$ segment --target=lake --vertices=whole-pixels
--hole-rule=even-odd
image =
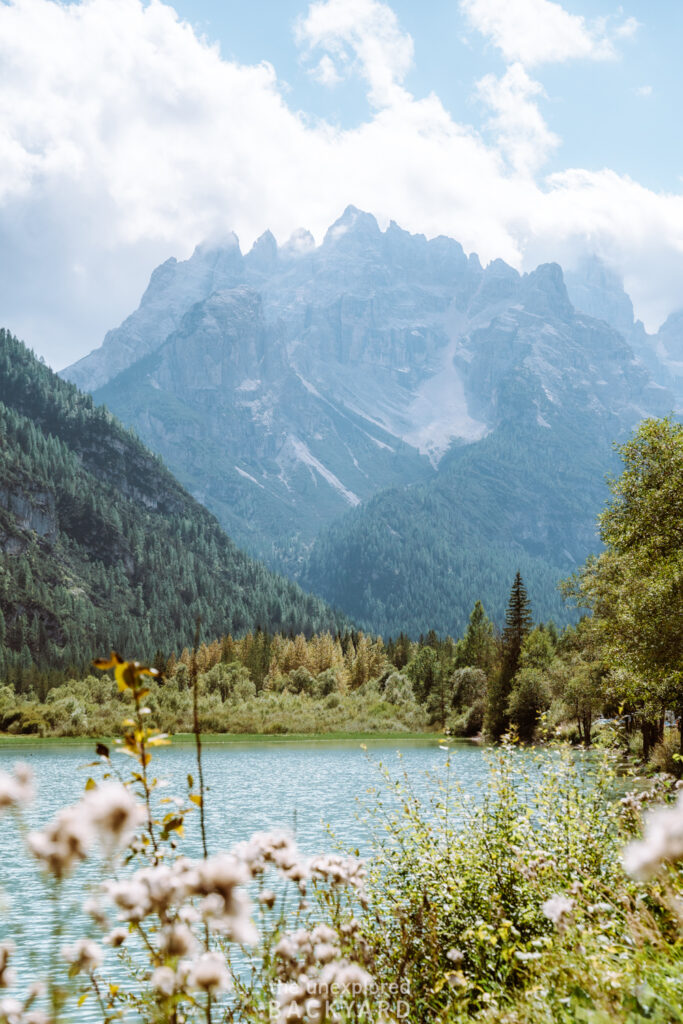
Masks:
[[[327,825],[344,845],[368,855],[368,830],[358,819],[360,801],[382,780],[376,766],[381,762],[395,778],[405,772],[416,790],[428,789],[427,773],[440,769],[447,756],[435,737],[423,739],[363,740],[343,741],[337,740],[206,743],[203,760],[207,790],[206,809],[210,853],[226,849],[257,831],[281,827],[295,833],[300,849],[307,854],[329,851],[333,845]],[[11,818],[3,819],[0,874],[3,898],[2,936],[14,935],[18,951],[12,961],[23,983],[45,975],[41,967],[49,958],[52,910],[47,889],[33,862],[23,855],[23,842]],[[35,773],[37,796],[26,817],[30,828],[42,827],[61,806],[77,801],[89,775],[98,778],[98,769],[86,765],[94,760],[94,744],[64,745],[42,741],[0,747],[0,770],[10,771],[15,760],[27,761]],[[194,747],[188,743],[157,749],[149,770],[169,783],[163,795],[185,794],[187,772],[197,775]],[[86,863],[69,879],[60,916],[64,928],[61,943],[83,934],[80,902],[97,865]],[[478,746],[462,742],[450,750],[453,775],[466,789],[474,789],[487,775],[487,765]],[[191,815],[181,849],[190,856],[200,856],[199,814]],[[99,1015],[85,1004],[76,1021],[96,1021]],[[124,773],[134,764],[123,755],[112,755]]]

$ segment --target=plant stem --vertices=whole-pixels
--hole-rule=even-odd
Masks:
[[[201,735],[198,708],[198,675],[197,656],[200,634],[200,621],[198,617],[196,624],[195,634],[191,665],[191,678],[193,693],[193,729],[195,741],[200,800],[200,824],[204,860],[208,857],[208,850],[206,830],[204,800],[205,794],[203,773]]]

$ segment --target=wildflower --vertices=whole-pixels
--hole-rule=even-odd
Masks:
[[[259,896],[259,902],[266,907],[271,910],[276,900],[276,895],[271,889],[266,889],[261,892]]]
[[[116,927],[104,938],[104,942],[114,948],[118,948],[127,940],[129,933],[127,929],[123,927]]]
[[[218,952],[207,952],[202,954],[192,966],[189,975],[188,981],[191,988],[205,991],[212,995],[216,995],[226,991],[231,987],[231,979],[223,958]]]
[[[126,787],[117,782],[112,781],[97,787],[88,793],[84,802],[86,810],[105,853],[110,854],[116,849],[126,846],[136,828],[145,818],[146,813],[143,807],[137,803]]]
[[[334,944],[338,943],[338,936],[334,929],[325,924],[321,924],[316,926],[311,934],[312,940],[315,942],[322,942]]]
[[[0,1018],[7,1022],[7,1024],[23,1024],[23,1008],[21,1003],[17,1000],[11,997],[7,997],[0,1000]]]
[[[120,882],[108,882],[105,888],[110,898],[119,910],[119,919],[124,921],[139,922],[143,920],[151,909],[148,890],[134,875],[133,878]]]
[[[314,951],[315,958],[322,963],[327,963],[335,959],[339,952],[338,948],[330,943],[323,943],[315,944]]]
[[[107,927],[108,921],[106,916],[98,901],[92,898],[89,898],[83,902],[83,909],[85,913],[89,915],[98,926],[103,929]]]
[[[186,866],[183,876],[183,884],[188,895],[200,895],[205,897],[200,907],[203,916],[212,929],[239,943],[254,944],[259,937],[251,920],[251,903],[245,892],[238,887],[250,879],[250,872],[242,860],[230,854],[220,854],[198,863]]]
[[[161,931],[160,944],[160,950],[168,956],[173,957],[185,957],[189,955],[194,951],[196,944],[196,940],[191,930],[185,924],[177,923]]]
[[[9,965],[9,959],[14,950],[14,944],[10,941],[0,943],[0,987],[8,988],[14,984],[15,978],[15,972]]]
[[[72,965],[71,970],[75,973],[90,973],[102,964],[102,951],[96,943],[88,939],[79,939],[72,945],[62,947],[62,954],[65,960]]]
[[[634,842],[628,845],[623,852],[622,859],[626,872],[635,878],[644,879],[652,877],[664,863],[683,859],[683,793],[680,793],[673,805],[663,806],[649,812],[645,819],[645,832],[643,840]]]
[[[541,953],[537,952],[529,952],[517,950],[514,954],[516,959],[522,962],[526,962],[533,961],[541,959]]]
[[[14,775],[0,771],[0,812],[20,806],[31,801],[34,795],[33,784],[33,773],[29,766],[21,762],[14,764]]]
[[[75,805],[61,810],[55,819],[46,826],[44,830],[30,833],[28,837],[28,846],[35,857],[42,862],[44,867],[57,878],[61,878],[70,873],[77,861],[85,860],[92,841],[92,834],[88,818],[84,815],[82,805]]]
[[[274,830],[270,832],[255,833],[248,842],[240,844],[235,848],[236,855],[245,861],[253,875],[261,874],[270,863],[288,877],[299,880],[293,876],[301,872],[300,859],[296,845],[292,837],[282,830]]]
[[[543,903],[542,908],[544,916],[552,922],[558,930],[562,930],[571,916],[576,902],[561,894],[556,894]]]
[[[371,976],[357,964],[351,963],[341,965],[336,974],[336,982],[340,989],[348,991],[355,995],[365,991],[372,985],[373,980]]]
[[[319,878],[328,882],[333,885],[349,885],[361,891],[364,887],[366,872],[362,862],[352,857],[346,858],[336,854],[314,856],[309,862],[308,867],[310,875],[314,878]]]
[[[173,995],[176,989],[176,975],[172,969],[166,966],[156,968],[151,977],[151,985],[161,996],[169,996]]]
[[[457,964],[462,962],[464,958],[464,954],[458,949],[453,948],[448,951],[446,955],[448,959]]]

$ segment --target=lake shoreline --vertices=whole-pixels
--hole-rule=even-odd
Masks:
[[[367,743],[388,741],[437,742],[443,739],[442,733],[432,731],[416,732],[378,731],[366,732],[340,732],[270,734],[266,733],[201,733],[201,745],[231,745],[258,743],[266,745],[293,743],[321,743],[341,741]],[[34,734],[17,735],[11,734],[0,734],[0,748],[19,748],[35,745],[83,746],[92,743],[104,743],[115,749],[114,737],[100,736],[38,736]],[[168,736],[172,745],[188,745],[196,742],[193,733],[179,733]],[[471,740],[457,738],[457,742],[471,743]]]

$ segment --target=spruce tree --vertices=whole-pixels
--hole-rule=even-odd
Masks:
[[[493,625],[487,616],[481,601],[477,600],[471,613],[466,631],[456,647],[456,664],[458,668],[475,667],[480,669],[490,676],[497,654],[497,644]]]
[[[506,622],[502,640],[502,664],[499,672],[489,688],[485,725],[485,729],[489,736],[497,741],[509,727],[508,705],[512,688],[512,681],[517,671],[523,641],[532,628],[533,622],[530,602],[519,571],[517,571],[511,591],[506,616]]]
[[[510,680],[514,676],[517,670],[523,641],[533,627],[531,607],[526,590],[519,571],[517,571],[511,591],[506,616],[506,624],[503,634],[503,662],[508,671]]]

